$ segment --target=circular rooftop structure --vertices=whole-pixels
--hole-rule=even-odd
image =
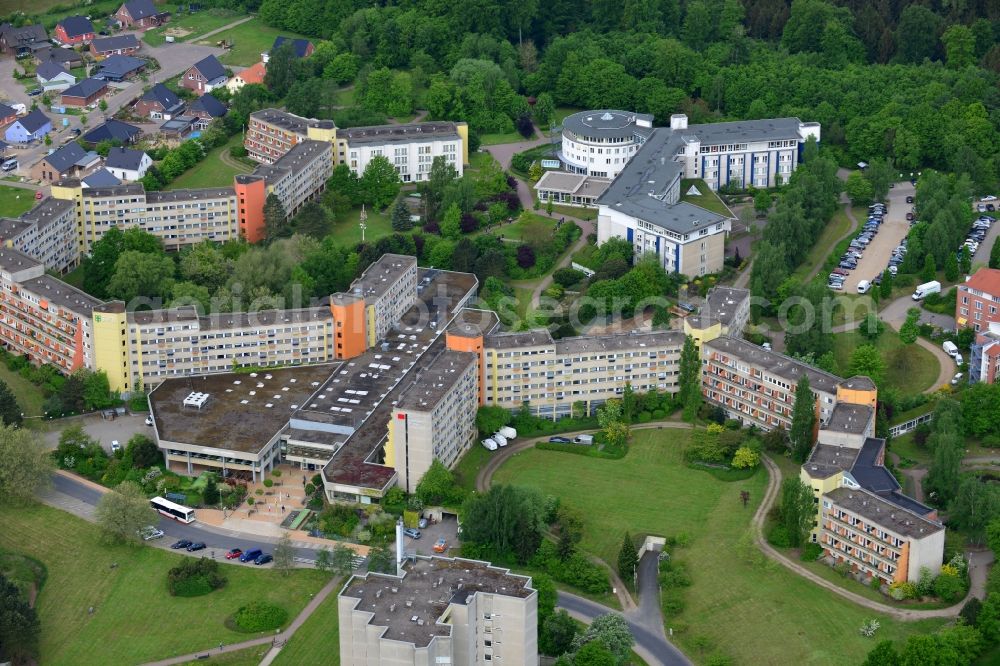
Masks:
[[[563,129],[568,130],[579,137],[592,137],[596,139],[616,137],[621,138],[629,138],[633,136],[636,126],[636,113],[627,111],[606,109],[579,112],[566,117],[563,122]]]

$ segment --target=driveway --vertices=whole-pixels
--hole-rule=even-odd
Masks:
[[[444,538],[450,549],[459,546],[457,536],[458,529],[457,518],[453,515],[445,517],[443,521],[433,524],[429,524],[427,528],[420,530],[421,538],[416,540],[409,537],[404,537],[404,550],[408,553],[415,553],[421,555],[433,555],[433,547],[438,538]]]
[[[887,213],[878,233],[864,251],[864,255],[855,270],[851,271],[844,285],[844,292],[851,294],[857,293],[857,285],[862,280],[869,280],[885,271],[893,250],[908,233],[910,228],[905,216],[914,209],[912,204],[907,204],[905,200],[907,196],[915,196],[915,187],[909,181],[898,184],[888,192]]]
[[[988,265],[993,244],[1000,235],[1000,224],[994,223],[988,231],[983,241],[972,259],[973,267],[977,264]],[[989,215],[1000,219],[1000,212],[988,212],[984,215]],[[997,205],[1000,201],[993,201],[991,202],[975,202],[974,205],[980,203],[991,203]]]

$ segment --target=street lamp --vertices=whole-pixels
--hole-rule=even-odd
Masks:
[[[366,241],[365,240],[365,235],[367,216],[366,210],[364,204],[362,204],[362,210],[360,214],[360,219],[359,226],[361,231],[362,237],[362,242]]]

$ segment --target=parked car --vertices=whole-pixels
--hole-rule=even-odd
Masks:
[[[421,533],[418,529],[412,528],[406,528],[402,531],[404,535],[412,539],[416,540],[421,538]]]
[[[148,415],[145,419],[145,425],[150,426],[154,425],[153,424],[153,419],[152,415]]]
[[[239,561],[244,563],[253,561],[263,554],[260,549],[253,549],[243,552],[239,557]]]
[[[997,201],[997,197],[994,195],[986,195],[981,198],[982,201]]]
[[[962,379],[964,375],[964,373],[960,372],[955,374],[951,381],[952,386],[953,385],[957,385]]]
[[[121,450],[122,450],[122,446],[120,444],[118,440],[112,440],[111,445],[110,444],[112,454],[113,454]]]
[[[981,203],[977,205],[977,208],[978,212],[982,213],[987,212],[987,209],[985,204]]]
[[[36,96],[40,95],[44,91],[39,86],[28,91],[27,94],[30,96]]]
[[[907,196],[906,199],[906,203],[912,204],[913,202],[914,204],[914,197],[912,196]]]
[[[238,548],[233,548],[226,553],[225,558],[229,560],[236,559],[240,557],[243,553],[242,549]]]
[[[186,549],[189,552],[193,552],[201,550],[207,547],[204,542],[194,542],[187,546]]]
[[[425,518],[420,518],[418,522],[418,527],[421,529],[425,529],[428,527],[429,521]]]
[[[548,443],[571,443],[572,440],[568,438],[560,436],[553,436],[548,439]]]
[[[273,561],[273,556],[270,554],[261,554],[254,560],[254,564],[259,566]]]
[[[170,546],[171,549],[184,549],[191,545],[192,541],[182,539],[177,541]]]
[[[164,532],[154,526],[150,525],[144,527],[139,530],[139,534],[143,540],[147,541],[164,537]]]
[[[433,547],[433,551],[437,553],[443,553],[447,551],[448,547],[447,541],[442,537],[435,542]]]

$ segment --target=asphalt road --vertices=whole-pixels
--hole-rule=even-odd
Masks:
[[[269,540],[256,535],[249,537],[243,534],[232,532],[232,536],[228,536],[225,529],[216,527],[208,528],[200,526],[199,523],[185,524],[162,517],[156,524],[166,535],[162,538],[149,544],[168,549],[170,544],[180,539],[205,542],[207,549],[192,554],[196,556],[210,556],[214,549],[216,559],[224,559],[225,552],[231,548],[238,547],[244,550],[258,548],[267,553],[273,552],[275,540]],[[61,475],[53,475],[52,489],[56,492],[79,501],[91,507],[96,506],[102,493],[86,485]],[[316,550],[307,548],[294,548],[296,560],[303,565],[315,562]]]
[[[913,210],[913,204],[907,204],[905,200],[907,196],[914,196],[915,187],[907,181],[898,184],[889,190],[886,215],[878,233],[864,251],[856,269],[851,271],[844,285],[844,292],[848,294],[857,294],[857,284],[862,280],[870,280],[879,275],[886,269],[893,250],[909,232],[910,226],[904,215]]]
[[[629,626],[635,640],[634,650],[650,664],[661,664],[665,666],[688,666],[692,663],[676,648],[661,637],[656,635],[647,628],[626,617]],[[558,607],[566,610],[574,617],[589,624],[598,617],[611,612],[607,607],[589,600],[560,590],[557,595]]]

